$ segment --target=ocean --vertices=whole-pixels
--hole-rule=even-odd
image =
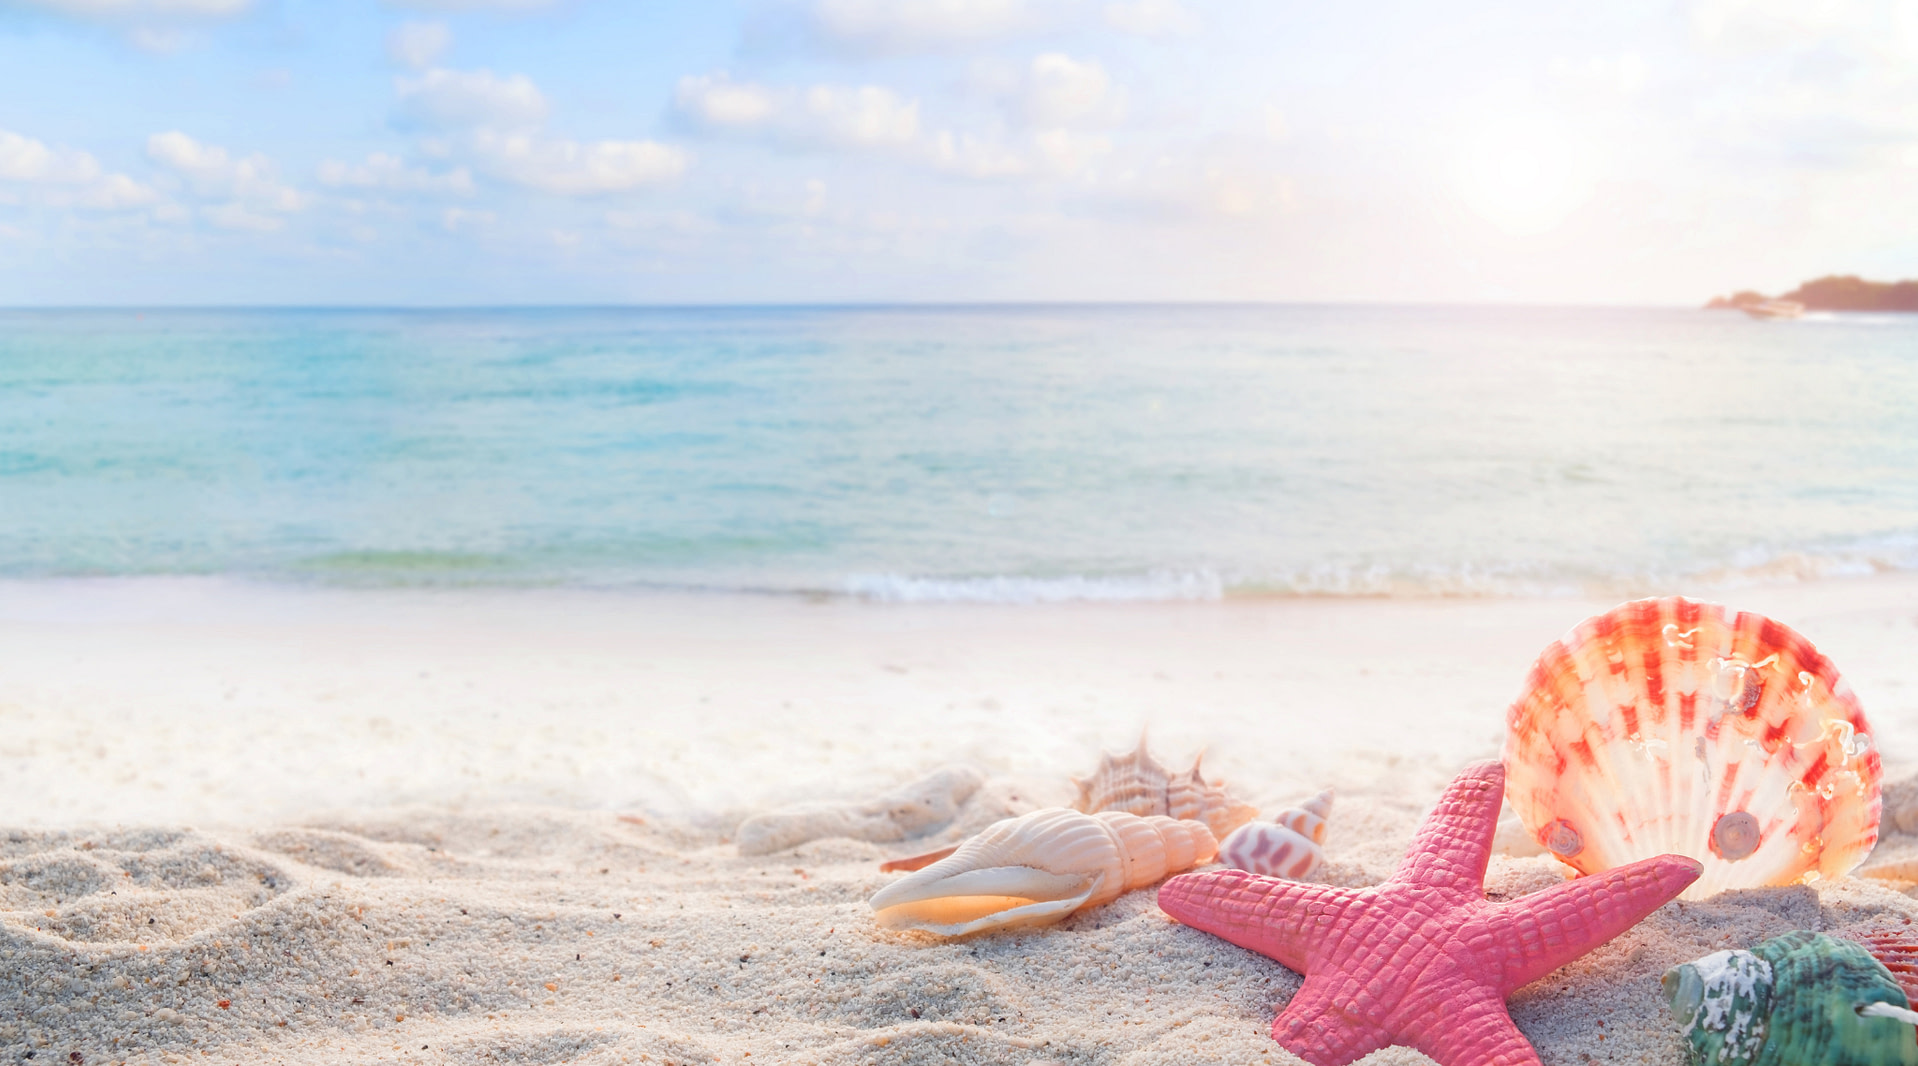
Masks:
[[[559,586],[729,591],[901,601],[1199,600],[1246,595],[1408,596],[1621,593],[1918,568],[1918,316],[1823,315],[1785,323],[1683,309],[1183,305],[460,310],[61,310],[0,312],[0,577],[207,575],[337,586]]]

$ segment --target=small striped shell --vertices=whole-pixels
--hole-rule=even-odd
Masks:
[[[1326,831],[1326,822],[1329,816],[1333,800],[1332,789],[1325,789],[1296,807],[1284,809],[1274,816],[1273,821],[1305,837],[1315,844],[1323,844]]]
[[[896,881],[872,896],[870,903],[881,927],[919,930],[949,937],[1050,924],[1081,908],[1100,905],[1206,861],[1216,853],[1216,839],[1202,822],[1111,812],[1089,814],[1064,808],[1046,808],[996,823],[958,847],[952,854]]]
[[[1199,757],[1185,773],[1173,774],[1149,754],[1143,738],[1134,751],[1121,755],[1103,753],[1099,767],[1086,779],[1073,778],[1079,794],[1071,807],[1082,812],[1121,811],[1141,816],[1157,815],[1204,822],[1218,838],[1256,817],[1257,809],[1226,794],[1222,785],[1207,783],[1201,774]]]
[[[1219,859],[1226,867],[1264,876],[1300,880],[1310,876],[1322,862],[1322,850],[1317,844],[1286,826],[1274,823],[1252,822],[1234,831],[1220,845]]]
[[[1220,843],[1219,860],[1227,867],[1265,876],[1302,880],[1316,871],[1323,859],[1322,843],[1332,800],[1331,790],[1325,790],[1296,807],[1280,811],[1271,822],[1251,822],[1235,830]]]
[[[1697,900],[1727,889],[1790,884],[1843,875],[1858,866],[1878,838],[1881,769],[1861,707],[1830,661],[1794,630],[1763,616],[1675,597],[1634,601],[1586,621],[1542,653],[1510,711],[1504,755],[1508,800],[1537,842],[1582,873],[1594,873],[1652,856],[1674,852],[1702,861],[1705,872],[1683,896]]]

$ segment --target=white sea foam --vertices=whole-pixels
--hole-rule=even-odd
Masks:
[[[1757,547],[1735,553],[1722,565],[1570,570],[1563,567],[1402,565],[1322,563],[1285,572],[1264,574],[1224,573],[1208,569],[1150,571],[1136,574],[1071,574],[1047,576],[856,574],[835,589],[817,590],[876,603],[967,603],[1034,604],[1076,602],[1147,602],[1214,601],[1230,597],[1445,598],[1597,596],[1624,598],[1660,594],[1679,588],[1699,593],[1918,570],[1918,538],[1900,535],[1867,538],[1810,549]]]
[[[1136,576],[1087,576],[1035,577],[995,576],[942,578],[884,574],[856,575],[847,580],[844,591],[855,598],[882,603],[922,603],[931,602],[1021,604],[1081,602],[1205,601],[1222,599],[1226,587],[1218,574],[1208,571],[1179,572],[1163,571]]]

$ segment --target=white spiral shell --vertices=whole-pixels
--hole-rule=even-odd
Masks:
[[[869,900],[881,927],[918,930],[949,936],[1050,924],[1083,907],[1099,905],[1210,859],[1217,851],[1216,838],[1202,822],[1115,812],[1089,814],[1065,808],[1047,808],[995,823],[948,856],[885,887]]]

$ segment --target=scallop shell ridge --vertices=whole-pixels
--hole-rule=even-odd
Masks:
[[[1593,873],[1658,854],[1677,853],[1700,860],[1706,871],[1683,897],[1697,900],[1727,889],[1798,883],[1843,875],[1861,863],[1877,840],[1882,772],[1862,708],[1832,663],[1799,634],[1771,618],[1677,597],[1634,601],[1587,620],[1543,651],[1509,713],[1505,752],[1508,799],[1535,840],[1582,873]]]

